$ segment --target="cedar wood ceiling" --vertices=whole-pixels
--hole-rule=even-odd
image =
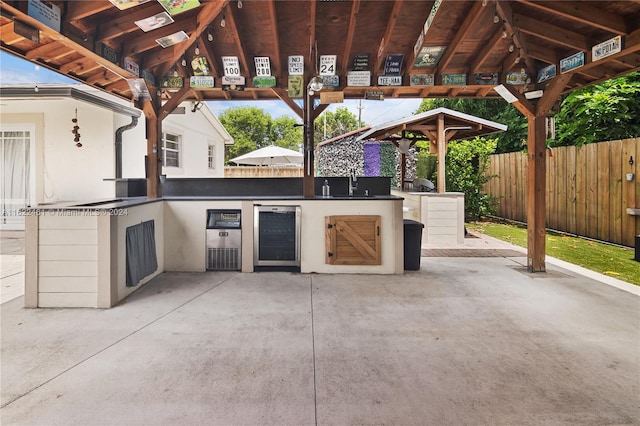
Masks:
[[[0,35],[3,50],[120,97],[131,99],[132,95],[126,79],[136,76],[99,55],[101,43],[118,52],[120,58],[129,57],[154,75],[157,87],[150,87],[153,96],[161,95],[164,100],[177,96],[184,100],[254,100],[281,99],[301,115],[301,107],[287,95],[288,55],[304,55],[306,80],[316,74],[317,55],[336,55],[340,87],[326,90],[342,91],[345,98],[363,98],[366,90],[381,90],[386,98],[462,97],[496,97],[493,85],[473,85],[473,73],[498,73],[503,82],[507,73],[524,69],[533,75],[534,82],[526,86],[526,90],[541,88],[545,83],[535,88],[535,74],[542,68],[581,51],[585,51],[585,66],[574,70],[565,92],[640,69],[640,1],[503,1],[345,0],[329,1],[307,0],[243,0],[241,9],[237,0],[201,0],[201,6],[173,16],[175,23],[144,33],[134,22],[165,10],[154,0],[121,11],[107,0],[50,1],[61,9],[62,25],[60,34],[27,15],[27,1],[1,1]],[[192,75],[191,66],[182,66],[182,57],[190,61],[196,48],[208,59],[217,87],[207,90],[184,89],[177,94],[158,87],[163,76],[176,71],[187,78]],[[436,67],[414,68],[416,44],[435,3],[437,11],[424,36],[423,46],[447,46]],[[221,89],[222,56],[237,56],[248,85],[244,91],[225,91]],[[373,87],[346,87],[346,74],[351,68],[355,54],[368,54]],[[403,86],[375,86],[388,54],[403,54]],[[255,75],[254,58],[268,55],[277,84],[275,88],[252,88],[251,79]],[[598,61],[591,62],[591,47],[619,35],[623,36],[623,51]],[[190,39],[164,49],[154,40],[183,29]],[[14,32],[15,21],[39,29],[39,44]],[[467,86],[442,86],[441,74],[468,74]],[[412,74],[435,74],[435,86],[410,86],[409,79]],[[523,91],[525,86],[514,86]]]

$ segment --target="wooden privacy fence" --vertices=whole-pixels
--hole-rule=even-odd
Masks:
[[[574,146],[547,149],[546,200],[547,228],[632,247],[635,243],[635,235],[640,235],[640,216],[629,214],[626,209],[640,209],[640,188],[639,173],[640,138],[588,144],[578,148]],[[496,216],[523,222],[527,221],[527,153],[517,152],[490,156],[490,167],[488,173],[494,177],[485,185],[485,192],[500,199]],[[632,180],[627,179],[627,174],[633,174]]]
[[[281,166],[225,166],[224,177],[303,177],[303,167]]]

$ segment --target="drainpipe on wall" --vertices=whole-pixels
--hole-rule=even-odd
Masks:
[[[115,133],[115,179],[122,178],[122,134],[126,131],[131,129],[137,126],[138,121],[138,117],[131,116],[132,122],[117,129]]]

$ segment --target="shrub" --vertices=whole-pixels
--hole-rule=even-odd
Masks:
[[[476,220],[481,217],[494,212],[497,205],[497,199],[481,192],[485,184],[492,177],[486,174],[489,164],[489,155],[494,152],[497,144],[497,139],[490,139],[476,138],[472,140],[464,140],[449,143],[446,159],[446,189],[450,192],[463,192],[465,196],[465,215],[467,220]]]
[[[416,177],[421,178],[425,178],[431,181],[436,185],[437,179],[437,156],[423,149],[418,152],[417,156],[416,169]]]
[[[396,187],[396,150],[394,145],[390,143],[380,143],[380,176],[385,177],[391,177],[391,187]]]

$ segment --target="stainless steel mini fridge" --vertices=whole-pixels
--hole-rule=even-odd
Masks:
[[[241,210],[207,210],[206,235],[206,270],[241,270],[241,242],[242,238],[241,229]]]
[[[254,268],[259,267],[300,267],[300,260],[301,206],[294,206],[254,205]]]

